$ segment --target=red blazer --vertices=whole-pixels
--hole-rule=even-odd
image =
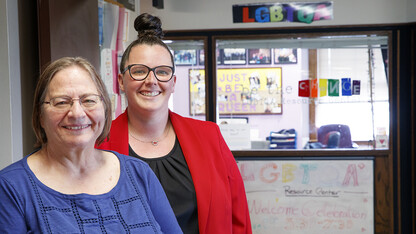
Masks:
[[[243,181],[235,160],[224,140],[217,125],[213,122],[196,120],[191,118],[186,118],[170,111],[169,116],[177,137],[181,146],[193,180],[196,193],[197,201],[199,230],[201,234],[244,233],[252,233],[250,220],[245,191]],[[128,155],[128,119],[126,111],[113,121],[110,133],[110,140],[102,144],[97,148],[117,151],[122,154]]]

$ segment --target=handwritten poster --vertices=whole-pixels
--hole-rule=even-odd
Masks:
[[[287,234],[304,233],[312,234],[333,233],[363,234],[374,233],[374,217],[373,160],[315,160],[305,161],[289,160],[285,161],[253,160],[239,160],[238,164],[245,186],[253,233],[264,234],[270,234],[283,233]]]

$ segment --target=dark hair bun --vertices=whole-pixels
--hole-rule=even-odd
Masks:
[[[160,19],[156,16],[151,15],[147,13],[144,13],[135,18],[134,27],[135,29],[138,33],[138,38],[149,36],[153,36],[157,37],[161,39],[163,38],[164,34],[161,27],[162,24]]]

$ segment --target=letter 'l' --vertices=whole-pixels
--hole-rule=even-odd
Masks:
[[[249,18],[249,8],[247,7],[243,7],[243,22],[255,22],[255,19],[253,18]]]

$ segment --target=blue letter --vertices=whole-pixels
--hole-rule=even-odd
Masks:
[[[270,20],[269,12],[268,8],[264,7],[259,7],[261,8],[256,9],[255,14],[255,18],[257,22],[269,22]]]

